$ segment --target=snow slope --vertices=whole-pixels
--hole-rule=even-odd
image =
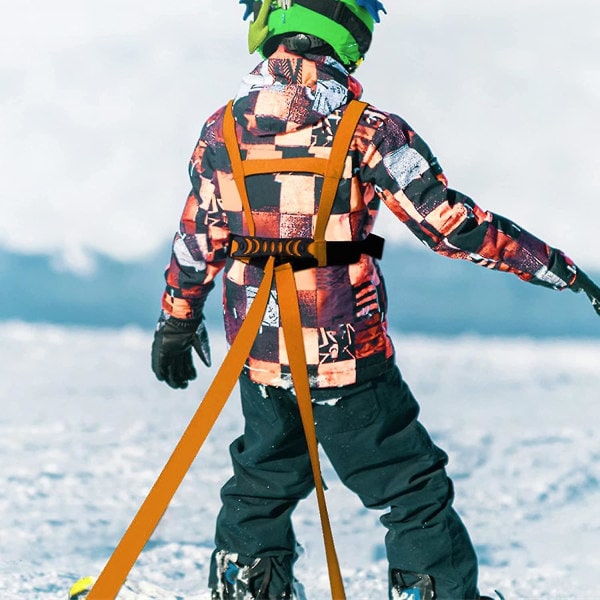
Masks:
[[[395,335],[400,365],[423,407],[422,418],[438,443],[451,454],[450,470],[457,488],[457,506],[470,530],[481,558],[481,592],[502,589],[508,598],[600,598],[600,442],[597,431],[600,415],[600,342],[540,341],[467,337],[450,339]],[[0,323],[0,598],[63,599],[70,584],[81,575],[98,574],[167,459],[211,378],[202,370],[200,381],[184,392],[175,392],[154,380],[148,366],[151,333],[137,329],[107,330],[75,329],[18,323]],[[237,398],[233,396],[150,542],[130,575],[130,585],[121,598],[206,599],[205,581],[220,487],[229,474],[227,445],[240,430]],[[326,461],[324,469],[332,520],[349,600],[380,600],[386,596],[383,533],[377,513],[364,509],[353,495],[341,488]],[[312,600],[328,599],[328,586],[314,495],[297,510],[295,528],[306,550],[296,569]],[[224,351],[219,330],[211,332],[217,364]]]

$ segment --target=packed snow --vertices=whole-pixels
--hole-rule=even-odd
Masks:
[[[422,406],[422,419],[436,441],[451,454],[449,469],[457,489],[456,505],[470,531],[480,557],[482,594],[501,589],[508,599],[541,598],[583,599],[600,598],[600,441],[597,430],[600,419],[600,343],[596,341],[543,341],[470,337],[433,338],[395,334],[398,363]],[[187,391],[173,391],[155,380],[149,368],[151,333],[140,329],[100,330],[15,323],[0,324],[1,371],[0,456],[0,597],[5,598],[65,599],[69,586],[81,576],[98,574],[169,456],[216,370],[199,369],[200,377]],[[221,486],[230,474],[227,445],[242,430],[237,395],[235,391],[154,535],[131,572],[120,598],[205,600],[207,568]],[[357,498],[343,488],[325,458],[323,468],[334,532],[349,600],[382,600],[385,596],[386,567],[379,513],[363,508]],[[328,580],[314,494],[299,507],[295,516],[296,531],[305,551],[296,568],[311,600],[329,598]],[[216,365],[226,351],[219,328],[210,330]]]

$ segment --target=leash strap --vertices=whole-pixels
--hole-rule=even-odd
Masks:
[[[312,406],[300,313],[293,271],[290,264],[286,263],[275,268],[275,273],[283,332],[291,373],[309,453],[313,476],[325,548],[332,600],[342,600],[346,598],[324,493]]]
[[[89,593],[88,600],[106,600],[115,598],[139,555],[155,529],[218,417],[236,383],[249,354],[262,321],[265,309],[268,303],[273,277],[274,257],[268,259],[263,279],[236,338],[225,358],[205,396],[159,476]]]

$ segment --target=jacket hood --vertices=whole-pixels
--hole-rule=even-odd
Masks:
[[[262,136],[270,136],[281,133],[290,132],[313,125],[353,99],[360,97],[362,90],[360,85],[337,60],[326,56],[314,56],[304,57],[292,53],[283,46],[279,46],[276,52],[262,62],[242,80],[242,85],[234,101],[233,111],[236,121],[253,135]]]

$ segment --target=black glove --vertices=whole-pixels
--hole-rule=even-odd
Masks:
[[[192,346],[206,366],[211,366],[210,350],[208,336],[203,318],[184,320],[169,316],[161,315],[154,336],[151,355],[152,359],[152,369],[159,381],[165,381],[170,387],[183,389],[187,387],[189,381],[196,378],[196,372],[193,363],[191,350]]]
[[[596,312],[600,315],[600,288],[581,270],[577,269],[577,274],[575,280],[571,285],[571,289],[576,292],[584,292],[590,300]]]

